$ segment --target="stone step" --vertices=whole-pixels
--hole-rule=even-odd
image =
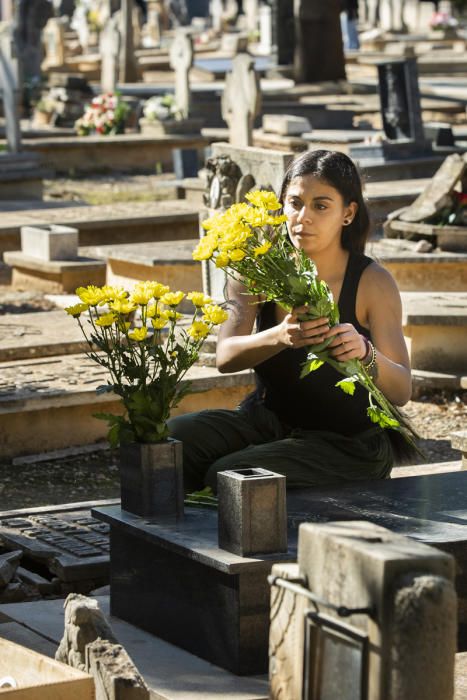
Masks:
[[[121,413],[120,403],[114,395],[106,394],[96,395],[95,388],[107,381],[107,372],[83,354],[26,360],[17,360],[3,363],[0,367],[0,440],[3,458],[9,459],[22,455],[86,444],[103,439],[107,433],[106,423],[93,417],[97,411]],[[193,366],[186,376],[186,381],[192,381],[192,391],[174,411],[173,415],[208,408],[234,408],[253,387],[253,372],[245,371],[231,375],[223,374],[210,367]]]
[[[6,251],[21,250],[20,235],[21,226],[29,226],[49,224],[62,224],[79,229],[79,246],[96,246],[110,244],[130,243],[150,241],[172,241],[198,238],[199,233],[198,214],[199,207],[184,200],[166,200],[155,202],[138,202],[52,208],[25,209],[18,211],[2,211],[0,226],[0,256]]]
[[[402,292],[403,320],[403,328],[411,359],[413,369],[445,373],[467,374],[467,354],[465,350],[467,346],[467,292]]]
[[[397,283],[399,290],[406,292],[467,292],[467,253],[457,253],[440,251],[418,252],[416,242],[400,239],[383,239],[376,241],[372,241],[367,245],[366,254],[374,259],[391,272]]]
[[[467,373],[461,374],[457,374],[425,371],[425,370],[412,369],[412,398],[415,399],[423,395],[428,391],[455,391],[467,389]]]
[[[193,260],[192,253],[196,244],[192,238],[187,240],[159,241],[113,245],[92,246],[80,249],[80,253],[90,257],[104,259],[107,264],[107,284],[129,288],[138,280],[156,280],[162,283],[167,284],[173,289],[180,289],[186,292],[194,290],[202,290],[202,267],[198,261]],[[192,308],[189,302],[183,307],[184,311]]]

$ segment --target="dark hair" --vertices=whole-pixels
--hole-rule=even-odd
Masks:
[[[358,205],[356,214],[351,224],[343,227],[341,241],[342,247],[350,252],[363,253],[370,231],[370,220],[368,210],[363,198],[361,178],[355,164],[346,154],[337,151],[319,150],[305,152],[291,162],[284,176],[280,194],[280,200],[283,204],[289,184],[296,178],[311,175],[317,177],[336,189],[341,195],[347,207],[352,201]]]

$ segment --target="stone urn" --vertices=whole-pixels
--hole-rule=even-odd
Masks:
[[[182,517],[184,497],[183,488],[182,443],[169,437],[166,441],[155,443],[133,443],[120,446],[121,507],[126,511],[143,517],[162,516]]]
[[[187,134],[199,134],[203,123],[202,119],[191,118],[181,119],[151,120],[143,117],[139,121],[141,132],[142,134],[156,137],[174,134],[178,135]]]

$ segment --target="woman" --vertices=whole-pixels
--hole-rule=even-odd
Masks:
[[[411,391],[410,365],[401,327],[401,301],[395,282],[389,273],[363,253],[369,230],[369,217],[363,198],[360,179],[354,163],[343,153],[319,150],[305,153],[293,161],[285,176],[280,196],[292,246],[303,251],[316,263],[319,277],[327,282],[339,306],[340,323],[331,328],[326,317],[301,322],[306,306],[287,313],[275,304],[247,294],[241,281],[228,281],[227,292],[230,316],[220,329],[217,347],[217,366],[220,372],[235,372],[249,368],[255,371],[257,389],[236,411],[213,410],[176,417],[170,424],[172,436],[184,442],[185,487],[190,490],[208,485],[216,489],[217,472],[232,468],[261,467],[286,475],[288,487],[303,487],[389,476],[394,460],[392,440],[398,434],[373,425],[367,416],[368,395],[359,385],[351,398],[334,385],[341,377],[327,364],[300,380],[300,372],[309,346],[330,338],[330,352],[338,360],[360,359],[370,370],[377,385],[391,402],[401,406],[409,400]],[[251,333],[256,322],[256,333]]]

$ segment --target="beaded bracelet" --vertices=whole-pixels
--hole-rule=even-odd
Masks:
[[[368,372],[374,368],[376,364],[376,350],[372,342],[365,337],[365,342],[367,345],[371,354],[371,356],[367,363],[362,361],[362,365],[364,369]],[[368,353],[366,353],[364,360],[368,357]]]

